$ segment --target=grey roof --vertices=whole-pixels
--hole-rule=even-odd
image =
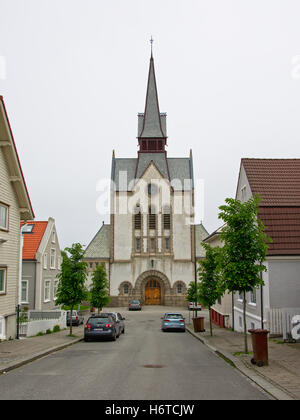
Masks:
[[[163,176],[165,179],[169,179],[169,175],[167,166],[167,162],[166,158],[165,153],[140,153],[139,156],[137,164],[137,169],[136,178],[139,179],[150,164],[151,162],[152,161]]]
[[[195,226],[196,228],[196,257],[199,258],[204,258],[206,254],[205,251],[205,250],[202,245],[203,240],[208,236],[208,233],[202,224],[199,224]]]
[[[109,258],[110,256],[110,225],[103,224],[100,229],[90,243],[86,249],[85,253],[84,258],[91,258],[96,259]]]
[[[135,158],[113,158],[112,165],[112,179],[115,183],[116,191],[128,191],[132,190],[134,184],[135,174],[137,179],[139,179],[152,161],[165,179],[169,179],[175,191],[176,190],[191,190],[193,187],[193,181],[192,158],[166,158],[164,153],[139,153],[139,159]]]

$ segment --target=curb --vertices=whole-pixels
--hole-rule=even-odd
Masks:
[[[83,340],[83,338],[77,338],[79,339],[74,339],[74,341],[62,344],[58,346],[52,347],[39,353],[37,353],[31,356],[9,364],[6,367],[0,368],[0,375],[4,374],[10,371],[20,367],[27,364],[31,362],[39,359],[45,356],[55,352],[71,346]]]
[[[230,354],[224,351],[217,349],[210,344],[209,344],[207,340],[199,335],[193,331],[190,327],[186,326],[186,330],[193,336],[201,342],[207,347],[214,353],[218,356],[221,357],[230,362],[236,369],[253,382],[265,392],[271,395],[274,399],[279,400],[295,400],[297,399],[279,386],[279,385],[272,382],[264,376],[245,366],[243,362],[238,359]]]

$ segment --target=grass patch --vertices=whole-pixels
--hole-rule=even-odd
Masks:
[[[249,353],[241,352],[237,352],[233,353],[233,356],[237,356],[248,355],[253,355],[253,352],[247,352]]]
[[[217,351],[216,354],[221,358],[227,363],[234,368],[235,368],[235,366],[233,362],[222,354]]]

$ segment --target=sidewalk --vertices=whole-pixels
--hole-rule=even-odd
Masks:
[[[9,341],[4,341],[0,343],[0,375],[8,371],[58,350],[71,345],[83,339],[83,325],[79,326],[73,326],[73,334],[75,337],[68,336],[70,331],[69,328],[56,333],[46,334],[42,336],[38,336]]]
[[[273,338],[269,339],[269,366],[258,367],[251,364],[252,354],[247,355],[243,354],[244,348],[244,338],[243,334],[226,329],[221,328],[213,324],[213,336],[211,337],[209,328],[208,311],[204,311],[197,316],[205,316],[205,332],[199,333],[195,333],[192,324],[187,326],[188,331],[210,348],[210,349],[226,359],[245,375],[277,399],[283,400],[295,399],[300,400],[300,343],[292,344],[283,343],[282,338]],[[252,344],[251,337],[249,334],[248,341],[249,352],[252,352]]]

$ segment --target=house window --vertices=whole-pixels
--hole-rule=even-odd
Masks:
[[[52,233],[52,243],[55,243],[56,241],[56,234],[54,230]]]
[[[252,321],[251,324],[250,328],[252,329],[255,329],[255,325]]]
[[[220,296],[218,299],[218,304],[221,305],[222,303],[222,299]]]
[[[44,302],[49,302],[50,300],[50,280],[46,280],[45,282],[44,289]]]
[[[93,263],[92,262],[90,263],[89,264],[91,270],[93,267]]]
[[[254,288],[250,293],[250,302],[251,304],[255,304],[257,303],[256,288]]]
[[[28,303],[28,281],[26,280],[22,280],[21,285],[21,303]]]
[[[247,194],[247,188],[245,185],[243,188],[242,186],[241,192],[241,196],[242,202],[246,202]]]
[[[129,292],[129,285],[127,284],[125,284],[123,288],[123,290],[124,294],[128,294]]]
[[[58,280],[56,280],[54,281],[53,292],[53,300],[57,299],[56,298],[57,291],[58,285]]]
[[[8,206],[4,205],[5,204],[0,204],[0,229],[8,230]]]
[[[141,249],[141,239],[139,238],[135,238],[135,248],[138,253]]]
[[[183,284],[179,283],[177,285],[177,292],[178,294],[182,294],[183,289],[182,291],[182,285]]]
[[[23,225],[21,229],[23,234],[32,233],[33,231],[34,225],[32,224],[25,224],[27,225]]]
[[[43,259],[43,265],[44,269],[47,269],[47,265],[48,267],[47,262],[47,253],[45,253]]]
[[[50,267],[51,269],[55,269],[56,255],[56,251],[55,249],[51,249],[50,258]]]
[[[6,268],[0,268],[0,293],[3,294],[6,292]]]
[[[165,249],[166,251],[170,251],[170,238],[165,238]]]
[[[243,294],[241,291],[239,294],[239,298],[237,298],[241,301],[243,301]]]

